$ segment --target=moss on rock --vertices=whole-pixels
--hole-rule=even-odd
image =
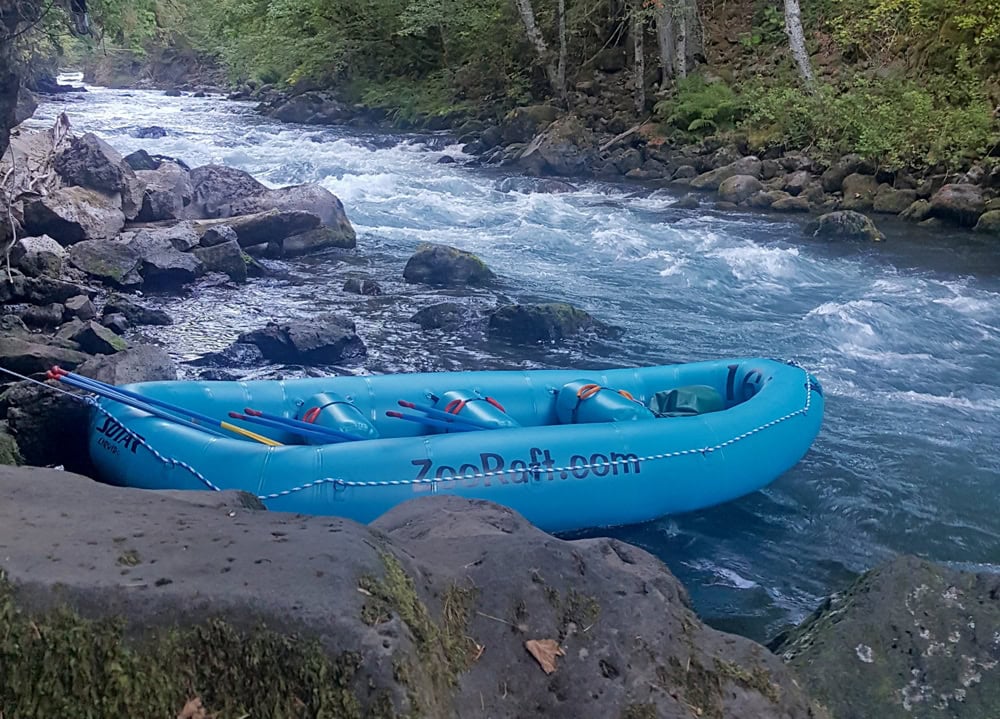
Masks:
[[[316,641],[276,633],[261,626],[251,631],[241,631],[224,621],[211,618],[196,626],[156,629],[137,639],[127,638],[123,619],[87,620],[66,606],[38,614],[17,606],[16,590],[0,575],[0,707],[17,719],[97,719],[107,717],[175,717],[189,699],[199,697],[209,715],[216,717],[333,717],[345,719],[394,715],[389,697],[377,697],[365,712],[351,686],[363,658],[350,650],[331,657]]]

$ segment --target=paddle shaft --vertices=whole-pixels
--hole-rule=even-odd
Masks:
[[[285,423],[267,419],[263,417],[243,414],[236,412],[230,412],[229,417],[257,424],[263,426],[282,430],[302,437],[316,439],[326,442],[330,442],[334,437],[325,433],[304,428],[292,427]]]
[[[245,408],[244,413],[249,416],[263,418],[277,423],[290,431],[295,431],[302,429],[315,433],[320,433],[334,439],[340,439],[348,441],[356,441],[361,439],[357,437],[344,432],[296,419],[284,417],[264,412],[250,408]]]
[[[424,416],[409,415],[394,411],[387,411],[386,415],[394,418],[401,419],[426,425],[432,427],[458,431],[471,431],[477,428],[466,425],[466,426],[453,422],[447,422],[441,421]]]
[[[89,391],[163,419],[187,425],[217,436],[226,437],[222,432],[216,431],[215,426],[232,432],[269,446],[280,446],[279,442],[228,423],[152,398],[146,397],[130,391],[54,367],[51,373],[54,378],[84,390]],[[169,414],[165,410],[175,414]]]
[[[464,417],[433,408],[415,404],[415,403],[399,399],[398,404],[403,407],[416,410],[427,415],[428,417],[442,420],[448,422],[466,424],[478,429],[491,429],[495,428],[494,426],[478,420]]]

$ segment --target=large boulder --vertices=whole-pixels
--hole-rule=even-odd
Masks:
[[[356,243],[356,234],[346,215],[343,203],[333,194],[318,184],[304,184],[266,190],[265,192],[248,197],[234,200],[229,208],[232,215],[242,215],[273,210],[288,212],[296,211],[309,213],[317,216],[326,229],[327,240],[319,246],[335,246],[353,249]]]
[[[845,210],[823,214],[807,226],[806,230],[808,234],[814,237],[830,240],[838,239],[849,240],[882,241],[886,238],[868,217],[855,211]]]
[[[142,283],[142,277],[139,272],[140,255],[137,249],[128,243],[121,241],[88,240],[72,245],[69,250],[69,260],[71,264],[94,278],[120,286],[134,286]]]
[[[479,286],[489,284],[495,279],[495,275],[484,262],[472,253],[449,246],[430,243],[422,243],[408,260],[404,269],[403,275],[406,282],[452,287],[470,285]]]
[[[598,157],[597,143],[592,132],[577,117],[567,116],[553,122],[530,142],[517,157],[516,165],[527,173],[539,175],[550,174],[569,176],[584,174],[589,171]]]
[[[762,171],[762,164],[758,157],[752,156],[746,156],[719,168],[706,172],[691,179],[690,186],[695,189],[708,190],[718,190],[722,182],[727,179],[738,175],[743,176],[748,176],[759,179]]]
[[[153,170],[141,170],[136,173],[144,188],[138,220],[145,222],[179,219],[185,215],[185,209],[192,201],[193,189],[187,172],[174,162],[163,161]]]
[[[235,233],[238,244],[242,247],[252,247],[256,245],[273,243],[280,246],[286,238],[319,228],[321,223],[320,218],[315,214],[305,211],[272,209],[266,211],[214,220],[203,220],[195,222],[196,231],[202,236],[213,228],[228,227]]]
[[[59,365],[67,369],[73,369],[87,360],[88,356],[80,351],[34,341],[30,339],[9,335],[0,337],[0,366],[18,373],[28,375],[47,372],[53,365]]]
[[[812,616],[777,642],[774,650],[795,670],[814,697],[827,706],[834,717],[876,717],[887,719],[989,719],[996,716],[1000,701],[1000,574],[963,572],[911,557],[900,557],[863,575],[847,590],[829,597]]]
[[[794,196],[801,194],[812,181],[812,175],[806,170],[797,170],[785,175],[782,185],[783,190]]]
[[[39,237],[25,237],[18,240],[11,249],[10,256],[10,261],[27,275],[36,276],[45,275],[53,277],[57,277],[62,273],[63,263],[68,257],[67,250],[47,234]]]
[[[207,165],[191,170],[189,177],[192,188],[192,199],[188,211],[188,216],[195,219],[206,218],[229,217],[233,215],[232,204],[236,201],[244,202],[247,198],[263,194],[267,191],[267,187],[258,181],[245,171],[223,165]]]
[[[284,257],[292,257],[333,248],[342,249],[353,249],[356,245],[356,238],[352,227],[349,233],[345,233],[325,224],[315,228],[288,236],[280,244],[280,255]]]
[[[177,380],[178,367],[165,349],[151,345],[139,345],[110,355],[100,356],[89,359],[77,369],[77,373],[108,384],[119,385],[150,381]]]
[[[925,199],[917,199],[910,204],[900,215],[901,219],[907,220],[913,222],[921,222],[927,219],[930,215],[931,207],[929,201]]]
[[[6,667],[0,683],[10,716],[59,716],[47,707],[78,706],[80,695],[100,697],[107,716],[302,716],[553,717],[807,719],[817,711],[779,659],[751,641],[703,626],[691,609],[686,591],[661,562],[642,550],[612,539],[558,540],[538,530],[517,514],[493,504],[437,495],[402,504],[368,527],[339,518],[260,512],[251,497],[202,492],[156,493],[97,484],[83,477],[37,469],[4,468],[0,470],[0,525],[5,528],[4,568],[7,576],[0,599]],[[101,672],[79,657],[113,657]],[[44,652],[28,639],[43,636]]]
[[[350,319],[332,314],[314,316],[309,319],[284,323],[270,322],[263,328],[241,334],[237,343],[257,345],[266,359],[276,362],[308,364],[335,364],[359,359],[367,355],[367,348],[356,332],[355,323]]]
[[[13,303],[24,302],[41,305],[64,302],[70,298],[82,294],[92,295],[95,290],[73,283],[45,276],[33,277],[27,277],[19,272],[14,272],[11,279],[0,282],[0,303]]]
[[[468,317],[469,313],[466,307],[456,302],[444,302],[422,308],[410,317],[410,321],[419,325],[423,330],[438,329],[451,329],[464,324]]]
[[[127,349],[127,344],[110,329],[92,320],[87,320],[69,337],[72,341],[78,344],[81,350],[89,354],[110,355]]]
[[[872,210],[879,184],[875,177],[858,173],[853,173],[844,178],[842,183],[843,195],[842,208],[846,210],[853,210],[862,212]]]
[[[192,282],[206,272],[204,266],[200,259],[188,251],[198,245],[199,237],[189,222],[160,228],[146,228],[134,233],[128,241],[128,246],[135,250],[139,259],[139,271],[146,286],[159,289],[173,289]]]
[[[542,342],[551,342],[572,337],[586,331],[608,332],[611,328],[594,318],[588,312],[566,303],[544,303],[542,304],[517,304],[501,306],[490,315],[488,327],[490,336],[517,344],[530,344]]]
[[[229,276],[234,282],[245,282],[248,276],[247,265],[239,244],[234,240],[229,242],[213,245],[209,247],[199,247],[192,250],[192,254],[202,262],[206,271],[223,273]]]
[[[977,222],[980,216],[985,210],[985,201],[982,188],[977,185],[965,184],[945,184],[930,198],[930,216],[954,222],[972,228]]]
[[[718,187],[718,192],[721,200],[738,204],[743,202],[763,188],[762,183],[757,178],[747,175],[734,175],[723,180]],[[771,204],[769,201],[766,206]]]
[[[900,214],[906,211],[917,199],[917,194],[915,190],[911,189],[896,189],[886,184],[881,184],[873,200],[873,209],[875,212],[891,214]]]
[[[535,105],[515,108],[507,113],[501,125],[502,139],[505,144],[520,143],[528,143],[542,130],[559,117],[562,113],[558,108],[548,105]]]
[[[350,107],[338,101],[332,94],[321,91],[308,91],[292,97],[285,101],[269,112],[270,116],[283,122],[307,124],[341,124],[353,118],[355,114]]]
[[[24,225],[27,232],[33,235],[49,235],[65,246],[86,240],[113,238],[120,232],[126,220],[122,211],[120,197],[81,187],[74,186],[61,188],[39,198],[25,201],[24,212]]]
[[[84,187],[120,197],[122,210],[127,219],[135,219],[142,202],[141,189],[133,170],[117,151],[107,143],[91,133],[87,133],[79,137],[71,136],[66,146],[55,158],[54,169],[65,185]]]

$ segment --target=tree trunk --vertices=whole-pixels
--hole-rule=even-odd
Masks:
[[[672,9],[668,4],[669,0],[659,0],[655,7],[656,28],[661,72],[661,89],[665,88],[674,78],[674,17]]]
[[[688,65],[687,34],[689,24],[688,19],[687,0],[678,0],[673,12],[675,13],[674,20],[675,37],[674,44],[674,68],[675,76],[679,79],[686,78]]]
[[[785,28],[793,57],[797,65],[804,84],[810,89],[814,86],[815,82],[808,54],[805,47],[804,33],[801,22],[799,0],[784,0],[784,6]]]
[[[566,15],[565,0],[559,0],[558,5],[559,50],[558,63],[556,72],[557,82],[557,92],[560,96],[565,97],[566,91],[567,40]]]
[[[560,97],[565,97],[565,83],[560,81],[558,68],[554,62],[548,47],[536,23],[531,0],[514,0],[517,9],[525,28],[527,35],[546,71],[547,76],[555,94]]]
[[[634,97],[637,113],[642,114],[645,109],[646,100],[645,95],[645,69],[643,35],[643,19],[641,13],[641,6],[637,2],[632,11],[632,29],[633,49]]]
[[[686,55],[687,69],[691,70],[704,62],[704,51],[703,28],[699,11],[696,0],[684,0],[686,25]]]

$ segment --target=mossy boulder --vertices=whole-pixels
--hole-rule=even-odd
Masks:
[[[519,152],[515,164],[528,174],[541,175],[577,176],[586,173],[592,169],[598,159],[598,144],[594,133],[576,116],[566,116],[556,120],[549,125]]]
[[[684,589],[660,562],[642,550],[608,538],[564,542],[536,529],[514,512],[489,503],[439,495],[402,504],[367,527],[344,519],[261,512],[205,492],[150,492],[106,486],[66,472],[0,467],[0,525],[3,529],[5,579],[0,585],[0,707],[18,719],[178,715],[197,699],[210,717],[383,717],[402,716],[704,717],[712,719],[807,719],[817,711],[779,659],[751,641],[707,628],[694,616]],[[525,646],[529,640],[551,640],[562,652],[552,673],[546,673]]]
[[[1000,626],[1000,574],[963,572],[911,557],[900,557],[861,576],[850,588],[829,598],[812,616],[776,642],[775,651],[795,670],[815,697],[827,706],[834,718],[875,717],[882,719],[926,719],[944,717],[959,719],[994,719],[1000,706],[1000,658],[997,633]]]
[[[431,243],[422,243],[408,260],[404,268],[403,277],[406,282],[453,287],[470,285],[475,286],[488,285],[495,279],[495,275],[484,262],[472,253],[449,246]]]
[[[0,423],[0,465],[12,465],[16,466],[23,463],[23,458],[21,455],[15,439],[11,436],[7,430],[6,424]]]
[[[1000,210],[992,210],[984,213],[980,216],[974,228],[974,232],[1000,237]]]
[[[842,207],[846,210],[864,211],[872,210],[879,184],[874,176],[857,173],[853,173],[844,178],[842,185],[843,195]]]
[[[806,232],[813,237],[828,240],[859,240],[876,242],[885,240],[885,236],[868,217],[858,212],[849,210],[825,213],[807,225]]]

